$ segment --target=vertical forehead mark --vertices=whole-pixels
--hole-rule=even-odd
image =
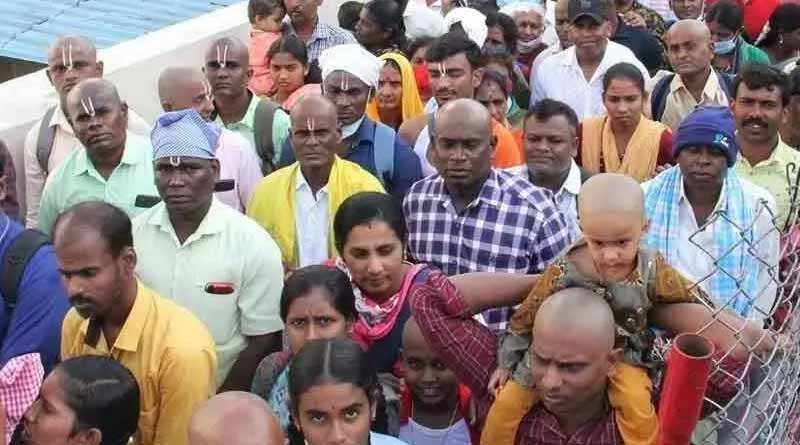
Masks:
[[[91,117],[95,117],[96,113],[95,109],[93,105],[93,102],[91,97],[87,98],[83,99],[82,98],[80,102],[83,108],[85,113],[89,115]]]
[[[440,62],[438,65],[438,69],[441,75],[444,76],[446,75],[447,68],[444,62]]]
[[[181,157],[179,156],[170,156],[169,159],[169,164],[174,167],[179,167],[181,164]]]
[[[227,42],[224,47],[223,54],[222,62],[222,66],[223,68],[226,67],[228,59],[229,44],[228,46]]]
[[[313,117],[309,117],[308,119],[307,117],[307,128],[310,132],[314,132],[315,126],[315,121]]]

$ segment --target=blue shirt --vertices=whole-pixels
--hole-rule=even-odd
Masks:
[[[395,134],[394,147],[377,147],[377,149],[394,149],[394,158],[393,177],[384,179],[377,171],[374,152],[376,148],[374,143],[376,126],[381,125],[365,117],[353,138],[357,143],[343,158],[359,165],[379,179],[389,193],[400,203],[412,185],[423,178],[420,160],[411,148],[400,136]],[[291,138],[287,138],[280,157],[279,167],[287,166],[296,161],[291,143]]]
[[[40,248],[30,259],[21,278],[17,294],[17,304],[9,321],[4,308],[0,311],[0,332],[6,331],[0,351],[0,367],[4,366],[10,359],[22,355],[36,352],[40,354],[45,373],[50,371],[59,359],[60,353],[60,338],[62,321],[69,307],[68,297],[60,276],[53,247],[48,244]],[[0,213],[0,258],[4,258],[11,243],[24,230],[21,225],[11,220],[4,214]]]

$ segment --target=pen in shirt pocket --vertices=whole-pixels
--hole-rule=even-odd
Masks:
[[[217,295],[228,295],[234,293],[235,288],[233,283],[227,282],[207,282],[204,287],[206,293]]]

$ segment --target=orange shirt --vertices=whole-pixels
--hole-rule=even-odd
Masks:
[[[248,87],[258,96],[267,95],[272,94],[273,83],[269,68],[269,62],[267,59],[267,54],[272,44],[283,35],[279,32],[266,32],[253,30],[250,35],[249,48],[249,66],[253,70]]]
[[[514,137],[505,126],[493,119],[492,126],[493,134],[497,140],[495,152],[495,157],[492,165],[497,168],[506,168],[524,164],[524,158],[520,146],[516,141]]]

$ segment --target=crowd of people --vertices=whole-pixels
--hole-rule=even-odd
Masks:
[[[207,45],[195,66],[163,66],[156,86],[163,111],[153,122],[144,121],[103,75],[103,63],[93,42],[81,36],[59,36],[48,49],[46,73],[59,99],[30,130],[23,146],[25,189],[17,192],[9,149],[0,143],[0,289],[6,309],[0,314],[0,414],[7,444],[280,445],[655,444],[659,433],[659,397],[664,345],[680,333],[699,333],[715,345],[714,364],[725,372],[711,373],[701,419],[728,419],[713,432],[717,445],[758,440],[759,410],[747,406],[772,370],[758,361],[784,346],[782,326],[774,316],[787,297],[780,287],[781,236],[795,228],[800,150],[800,4],[770,0],[478,0],[375,0],[343,3],[336,25],[319,20],[320,0],[249,0],[250,41],[222,35]]]

